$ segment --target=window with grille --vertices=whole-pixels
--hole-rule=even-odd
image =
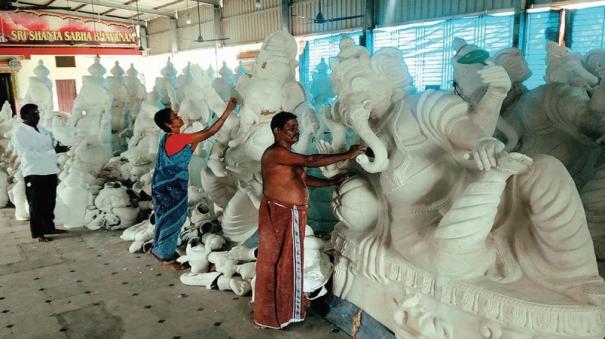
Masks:
[[[605,48],[605,6],[603,7],[598,7],[579,9],[572,12],[571,20],[571,40],[570,46],[574,53],[578,53],[584,55],[592,49],[601,48]]]
[[[533,74],[529,79],[525,81],[525,84],[530,90],[545,83],[544,77],[546,72],[546,57],[547,53],[546,48],[547,41],[557,41],[560,21],[560,15],[559,11],[547,11],[549,12],[530,13],[527,15],[526,28],[526,34],[524,50],[525,57],[529,67]]]
[[[451,60],[455,52],[452,48],[452,42],[455,37],[463,38],[470,44],[475,44],[491,53],[503,48],[511,47],[513,40],[514,16],[511,14],[492,16],[493,15],[449,19],[444,21],[403,26],[381,30],[374,31],[374,50],[384,47],[395,47],[401,50],[417,89],[422,90],[428,88],[452,88],[453,70]]]
[[[346,36],[352,38],[356,44],[359,44],[362,31],[357,31],[355,32],[338,34],[307,41],[303,52],[299,60],[299,79],[301,83],[308,84],[311,80],[311,75],[315,69],[320,63],[322,58],[325,58],[325,62],[329,65],[329,59],[338,55],[339,51],[339,44],[342,37]]]

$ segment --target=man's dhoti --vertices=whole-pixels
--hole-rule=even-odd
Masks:
[[[259,210],[259,226],[258,230],[259,242],[256,269],[254,320],[257,325],[272,328],[282,328],[293,322],[304,321],[307,302],[303,294],[303,247],[307,217],[307,206],[289,205],[263,196]]]

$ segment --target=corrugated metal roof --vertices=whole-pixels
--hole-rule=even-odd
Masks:
[[[281,27],[281,7],[275,7],[246,13],[242,12],[234,16],[227,17],[223,17],[222,24],[224,36],[231,39],[225,44],[242,43],[247,43],[260,42],[268,35]]]
[[[377,5],[376,22],[378,26],[386,26],[399,25],[408,22],[459,15],[478,12],[519,7],[519,0],[454,0],[450,1],[434,0],[377,0]]]
[[[293,3],[290,9],[291,17],[291,30],[293,35],[302,35],[343,30],[362,27],[363,18],[358,18],[326,23],[318,24],[309,19],[315,18],[319,11],[319,0],[298,0]],[[327,19],[348,16],[363,15],[365,11],[365,4],[364,0],[322,0],[322,15]]]
[[[142,20],[148,20],[162,16],[162,14],[144,12],[148,10],[162,11],[173,16],[176,11],[184,10],[194,6],[197,0],[97,0],[20,0],[18,6],[39,5],[44,5],[60,7],[70,7],[75,16],[80,12],[84,13],[106,15],[105,19],[111,19],[111,17],[127,19],[137,16],[137,3],[139,8],[139,12],[138,17]],[[211,3],[218,3],[218,0],[201,0],[202,2],[207,1]],[[212,8],[212,5],[202,3],[202,7]],[[17,0],[11,0],[14,4]]]

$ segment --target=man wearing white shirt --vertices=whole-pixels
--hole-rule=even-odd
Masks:
[[[44,235],[64,233],[64,230],[55,229],[54,220],[54,211],[56,198],[57,176],[58,170],[56,153],[66,152],[69,148],[61,145],[54,146],[51,134],[37,125],[40,119],[37,105],[27,104],[21,108],[20,113],[23,123],[16,126],[12,136],[11,141],[19,156],[21,164],[20,168],[24,177],[26,194],[30,212],[30,226],[32,238],[36,238],[41,242],[51,241]]]

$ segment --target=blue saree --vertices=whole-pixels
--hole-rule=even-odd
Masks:
[[[185,146],[182,150],[171,156],[166,155],[165,146],[167,135],[164,135],[161,139],[157,155],[154,174],[152,181],[152,199],[155,216],[155,234],[153,243],[152,254],[157,258],[163,261],[170,261],[174,259],[178,237],[182,226],[186,220],[188,207],[188,190],[189,172],[188,167],[192,154],[192,150],[190,145]]]

